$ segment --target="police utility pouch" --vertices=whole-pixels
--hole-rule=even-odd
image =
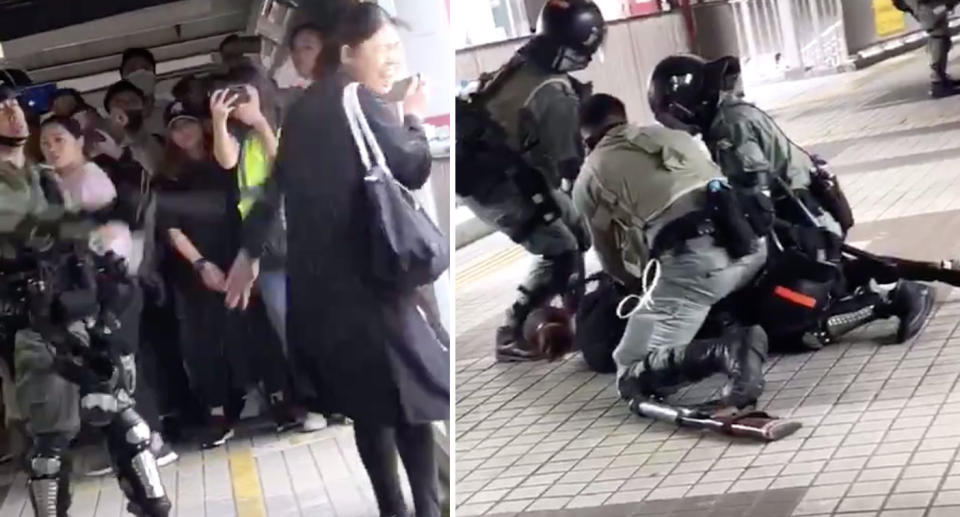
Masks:
[[[372,274],[380,281],[398,292],[410,292],[420,286],[434,282],[449,267],[449,241],[417,201],[412,193],[395,179],[391,173],[383,153],[363,113],[358,96],[358,83],[351,83],[344,89],[343,102],[346,117],[364,168],[363,186],[371,209],[370,235],[364,237],[370,240]]]
[[[736,194],[729,186],[718,180],[711,180],[707,185],[707,203],[709,212],[717,231],[717,243],[726,249],[733,259],[738,259],[750,254],[753,250],[757,235],[754,231]]]

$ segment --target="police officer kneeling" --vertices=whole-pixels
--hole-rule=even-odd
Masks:
[[[731,201],[732,191],[722,182],[720,170],[686,133],[660,127],[641,127],[627,123],[623,103],[609,95],[594,95],[582,111],[581,126],[590,150],[573,190],[574,204],[588,221],[597,254],[604,270],[632,290],[639,286],[647,264],[658,260],[661,275],[646,295],[652,297],[652,303],[640,303],[629,317],[625,332],[613,354],[617,367],[619,393],[625,399],[665,396],[681,385],[696,382],[720,372],[730,377],[723,406],[742,408],[754,405],[764,386],[762,367],[767,355],[767,338],[760,326],[728,328],[720,337],[696,339],[712,305],[749,284],[763,267],[767,256],[767,243],[752,230],[735,234],[730,229],[750,226]],[[711,216],[713,209],[726,213]]]

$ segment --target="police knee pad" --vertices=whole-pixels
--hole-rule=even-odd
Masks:
[[[140,420],[127,429],[124,435],[125,443],[138,451],[149,448],[151,437],[151,429],[145,421]]]
[[[39,453],[30,458],[28,462],[29,475],[31,479],[57,479],[62,471],[63,461],[59,454]]]
[[[31,478],[55,478],[62,472],[67,461],[65,455],[69,446],[69,440],[63,436],[49,436],[43,435],[37,437],[32,448],[28,454],[27,467]]]
[[[109,424],[119,411],[119,402],[115,396],[109,393],[87,393],[81,397],[80,406],[81,419],[85,422],[96,427],[103,427]]]
[[[120,486],[130,502],[127,509],[135,515],[150,517],[165,517],[171,509],[171,504],[165,492],[155,458],[150,450],[143,449],[129,459],[126,466],[120,468]]]

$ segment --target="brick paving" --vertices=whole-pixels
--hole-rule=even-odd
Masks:
[[[529,260],[502,236],[491,236],[457,252],[456,447],[457,515],[721,516],[818,516],[822,515],[928,517],[960,515],[960,334],[960,290],[938,284],[938,303],[931,321],[917,338],[906,345],[889,345],[894,321],[877,322],[820,351],[771,358],[767,370],[768,386],[759,404],[773,412],[802,421],[805,427],[789,438],[772,444],[753,443],[676,427],[635,417],[617,397],[612,376],[591,373],[576,354],[556,363],[499,365],[492,358],[492,335]],[[960,256],[960,102],[960,98],[927,100],[923,54],[915,53],[863,71],[817,80],[816,87],[778,99],[775,84],[756,93],[793,139],[828,159],[844,186],[858,219],[849,241],[872,250],[920,260]],[[712,379],[681,394],[689,400],[707,398],[721,386],[721,379]],[[591,255],[587,267],[598,267]]]

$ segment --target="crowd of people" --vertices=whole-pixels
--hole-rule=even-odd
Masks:
[[[397,452],[407,470],[418,516],[438,517],[440,507],[432,422],[449,419],[448,373],[427,375],[405,349],[435,350],[449,369],[445,331],[429,317],[437,312],[422,292],[398,292],[377,282],[371,275],[369,241],[363,238],[371,216],[362,188],[363,169],[350,136],[342,100],[345,85],[360,82],[359,101],[395,178],[412,190],[425,185],[431,170],[431,156],[421,121],[427,106],[424,80],[408,80],[399,105],[382,100],[398,81],[404,54],[396,21],[377,5],[364,3],[345,8],[336,23],[300,25],[290,32],[288,52],[299,79],[283,90],[230,36],[220,45],[221,67],[211,74],[181,76],[168,97],[158,91],[157,61],[147,48],[125,50],[119,70],[121,79],[108,87],[101,106],[92,106],[84,94],[68,88],[57,91],[46,113],[33,112],[18,103],[16,88],[0,90],[0,182],[1,210],[21,217],[40,210],[32,201],[39,195],[72,211],[95,214],[102,223],[91,236],[91,247],[123,257],[143,296],[127,324],[139,328],[137,350],[124,358],[135,372],[135,406],[151,430],[150,447],[160,467],[178,459],[171,442],[195,438],[203,448],[220,447],[232,437],[249,392],[261,392],[277,432],[318,430],[332,423],[353,425],[359,453],[370,476],[382,515],[407,515],[397,471]],[[5,407],[8,421],[20,421],[35,444],[38,433],[55,432],[69,439],[79,431],[79,422],[38,432],[32,414],[38,407]],[[22,372],[14,343],[4,390],[20,392]],[[38,512],[52,499],[34,490],[32,499]],[[31,489],[41,490],[40,472],[31,472]],[[35,446],[17,452],[33,457]]]

